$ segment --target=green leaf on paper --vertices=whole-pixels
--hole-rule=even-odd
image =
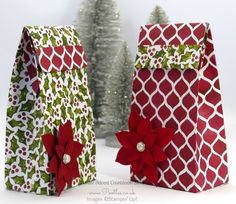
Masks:
[[[26,172],[27,167],[26,166],[26,161],[24,159],[20,158],[19,165],[21,167],[21,171],[24,172]]]
[[[21,105],[21,107],[20,111],[22,111],[29,112],[33,109],[34,105],[35,102],[32,100],[28,100],[27,102]]]
[[[84,169],[84,165],[85,166],[83,162],[82,158],[79,158],[79,164],[80,168]]]
[[[19,184],[21,186],[25,183],[24,176],[16,176],[12,178],[16,184]]]
[[[74,112],[73,112],[71,107],[68,107],[67,110],[67,112],[70,116],[70,118],[73,118],[74,114]]]
[[[40,36],[38,32],[32,32],[31,35],[34,39],[40,40],[41,37]]]
[[[179,54],[179,55],[184,54],[184,52],[186,48],[186,46],[184,45],[179,45],[179,47],[177,51]]]
[[[86,117],[83,116],[82,119],[82,123],[81,126],[83,130],[84,128],[85,130],[87,121]]]
[[[96,173],[96,167],[94,166],[90,166],[90,169],[91,173],[94,173],[92,174]]]
[[[87,133],[88,138],[88,142],[91,142],[92,140],[92,133],[89,131],[88,135]]]
[[[181,56],[181,61],[186,61],[190,59],[191,59],[192,52],[186,52],[185,54]]]
[[[25,124],[21,121],[18,121],[14,119],[13,119],[9,121],[9,123],[11,126],[12,127],[23,127],[24,125]]]
[[[14,136],[13,138],[12,136],[10,149],[15,153],[16,153],[16,151],[19,147],[17,140]]]
[[[20,83],[21,79],[22,81],[22,76],[21,78],[18,74],[11,77],[11,83]]]
[[[23,131],[19,129],[18,130],[16,133],[16,136],[18,139],[20,143],[26,144],[26,138],[24,133],[26,132],[24,131]]]
[[[143,46],[139,46],[138,48],[138,52],[140,52],[142,54],[146,54],[147,52],[147,48]]]
[[[85,183],[87,183],[91,181],[91,175],[89,175],[86,180]]]
[[[17,110],[19,106],[9,106],[7,110],[7,116],[11,118],[17,111]]]
[[[64,31],[65,35],[66,34],[70,36],[71,36],[71,32],[64,28],[61,29]]]
[[[5,163],[9,165],[10,165],[15,162],[16,162],[16,155],[14,158],[13,156],[11,157],[6,159]]]
[[[5,183],[7,189],[12,189],[12,185],[9,178],[8,178],[6,182]],[[6,174],[5,173],[5,175],[6,175]]]
[[[31,119],[29,118],[27,122],[27,127],[30,132],[33,132],[34,128],[35,128],[33,124],[33,119]]]
[[[44,181],[45,183],[49,182],[50,177],[49,173],[48,175],[45,171],[40,171],[40,176]]]
[[[140,62],[139,62],[135,64],[135,67],[139,69],[140,68],[142,68],[142,66]]]
[[[85,138],[83,133],[81,133],[81,137],[82,143],[85,147],[86,142],[87,142]]]
[[[57,30],[57,28],[56,30],[53,26],[51,29],[54,35],[55,36],[59,36],[59,32]]]
[[[17,50],[16,57],[17,59],[20,55],[21,57],[23,53],[23,48],[21,48]]]
[[[32,186],[31,191],[32,192],[36,192],[37,190],[40,186],[40,180],[36,181],[35,182]]]
[[[84,85],[79,85],[79,89],[80,93],[84,94],[82,95],[87,95],[87,90]]]
[[[73,37],[73,41],[75,44],[79,44],[78,39],[77,37]]]
[[[47,188],[45,186],[44,188],[40,188],[41,192],[40,194],[43,195],[48,195]]]
[[[7,127],[6,128],[6,136],[8,136],[12,134],[14,132]]]
[[[64,46],[68,45],[67,40],[67,39],[63,34],[62,38],[63,44]]]
[[[176,49],[171,46],[170,45],[167,49],[168,53],[168,56],[174,56]]]
[[[95,155],[96,153],[96,145],[94,143],[91,149],[91,155]]]
[[[87,152],[86,151],[85,157],[85,161],[86,165],[90,164],[90,154]]]
[[[39,141],[40,140],[37,139],[33,140],[32,144],[30,144],[29,149],[30,150],[34,150],[38,147]]]
[[[48,35],[44,33],[43,36],[42,41],[43,45],[47,45],[48,39]]]
[[[44,166],[44,155],[40,155],[40,157],[38,161],[38,165],[40,166]]]
[[[52,36],[51,35],[50,40],[52,44],[52,46],[57,46],[56,39]]]
[[[25,86],[21,91],[19,97],[19,101],[26,101],[26,97],[28,92],[29,94],[27,87]]]
[[[81,175],[79,179],[79,184],[83,184],[84,183],[83,178]]]
[[[147,59],[144,66],[145,67],[149,68],[150,66],[150,61],[152,60],[148,59]]]
[[[17,70],[19,73],[23,71],[25,68],[23,65],[24,64],[21,58],[20,58],[17,64]]]
[[[161,50],[157,52],[156,53],[154,56],[154,58],[158,59],[158,58],[162,57],[161,58],[165,56],[165,54],[166,54],[164,50]]]
[[[28,178],[31,179],[35,173],[35,168],[34,165],[28,174]]]
[[[49,80],[44,80],[44,85],[43,86],[45,90],[48,90],[49,88]]]

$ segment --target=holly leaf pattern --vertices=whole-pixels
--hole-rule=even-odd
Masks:
[[[137,56],[136,54],[135,66],[137,69],[144,68],[164,68],[162,69],[172,68],[177,69],[175,68],[186,69],[197,69],[199,66],[199,64],[203,47],[202,45],[183,45],[179,44],[181,45],[168,45],[162,46],[164,45],[143,46],[139,46]],[[147,52],[150,51],[151,49],[151,52]]]
[[[73,121],[74,126],[73,128],[75,139],[81,141],[85,146],[82,154],[79,158],[80,177],[73,182],[77,185],[95,179],[96,173],[95,165],[91,162],[91,158],[95,156],[95,147],[93,123],[92,104],[86,84],[84,84],[86,73],[84,69],[80,68],[74,70],[59,72],[43,72],[39,64],[37,67],[37,77],[40,82],[40,89],[36,95],[32,90],[32,80],[29,80],[28,70],[25,68],[32,63],[24,58],[24,54],[28,54],[29,50],[25,51],[26,48],[25,43],[32,46],[36,50],[40,48],[49,46],[53,47],[57,46],[76,45],[81,43],[75,30],[70,27],[28,26],[24,31],[30,36],[29,40],[23,37],[18,48],[16,57],[17,57],[11,78],[11,87],[8,98],[9,102],[7,110],[7,126],[6,131],[7,139],[6,146],[5,179],[7,188],[15,190],[15,185],[21,186],[18,190],[29,192],[33,192],[47,195],[54,194],[55,189],[51,189],[49,184],[54,181],[53,175],[49,174],[47,170],[47,166],[48,158],[42,143],[41,136],[46,132],[50,133],[57,129],[59,125],[69,119]],[[81,108],[86,105],[87,115],[86,117]],[[12,174],[12,167],[19,169]],[[61,88],[57,87],[59,80],[61,83]],[[27,57],[31,59],[32,55]],[[72,91],[74,87],[76,91]]]

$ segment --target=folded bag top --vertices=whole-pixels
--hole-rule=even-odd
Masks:
[[[169,69],[167,68],[176,69],[199,69],[201,66],[202,57],[204,53],[205,45],[205,41],[207,37],[209,25],[206,23],[192,23],[188,24],[169,24],[147,25],[141,27],[140,35],[139,39],[138,51],[136,57],[135,68],[158,68]]]
[[[87,63],[86,56],[84,52],[77,32],[73,26],[28,26],[23,28],[23,46],[27,49],[24,49],[23,58],[26,63],[27,68],[29,75],[31,79],[36,76],[38,71],[51,72],[71,70],[81,68],[87,68]],[[33,85],[33,90],[37,93],[39,86],[38,80]]]

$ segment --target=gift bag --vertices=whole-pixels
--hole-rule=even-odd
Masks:
[[[85,55],[78,34],[72,26],[59,26],[55,27],[41,26],[28,26],[23,29],[21,40],[17,50],[15,62],[11,78],[8,101],[6,128],[5,173],[5,180],[6,188],[11,190],[27,192],[32,192],[38,194],[50,195],[56,193],[60,194],[64,189],[72,187],[94,180],[96,176],[95,161],[95,138],[93,124],[93,115],[91,107],[91,100],[87,85],[87,76],[85,71],[87,64]]]
[[[224,123],[218,73],[215,56],[211,31],[207,23],[185,24],[174,24],[146,25],[141,27],[138,48],[135,65],[136,68],[133,80],[132,105],[132,109],[135,109],[141,117],[150,119],[153,128],[168,128],[173,129],[175,133],[171,141],[163,148],[166,155],[166,159],[158,164],[157,168],[158,174],[158,186],[192,192],[198,192],[212,188],[228,182],[227,156]],[[141,170],[137,175],[131,169],[131,180],[139,182],[153,184],[148,181]],[[159,142],[166,139],[162,137]]]

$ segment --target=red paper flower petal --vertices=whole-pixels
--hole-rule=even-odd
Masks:
[[[48,172],[52,173],[57,174],[58,172],[60,161],[56,154],[55,153],[49,163],[49,165]]]
[[[62,159],[65,152],[65,148],[63,146],[59,145],[58,145],[55,147],[56,151],[56,152],[59,158]]]
[[[65,146],[69,140],[73,140],[73,134],[72,125],[70,120],[68,120],[64,125],[60,125],[59,127],[58,140],[60,145]]]
[[[146,119],[142,120],[139,125],[137,130],[138,136],[139,134],[141,138],[143,138],[147,135],[151,133],[152,129],[152,126],[150,121],[147,117]]]
[[[77,158],[81,153],[84,147],[80,142],[74,142],[74,146],[73,149],[74,147],[72,155],[73,158]]]
[[[154,165],[154,160],[153,162],[152,154],[148,151],[150,150],[144,150],[146,151],[142,152],[142,156],[143,160],[147,165],[152,166]]]
[[[158,145],[154,145],[152,148],[152,153],[155,164],[156,163],[163,161],[167,159],[167,157],[163,150]]]
[[[155,143],[156,143],[162,148],[164,148],[167,144],[171,143],[170,142],[173,138],[175,131],[173,129],[169,128],[156,128],[155,130],[156,134],[156,138]]]
[[[133,132],[126,131],[123,131],[116,133],[116,136],[121,145],[126,148],[132,148],[136,147],[136,145],[140,140],[140,139],[137,134],[136,134]]]
[[[61,193],[64,189],[66,184],[64,178],[62,177],[63,178],[59,178],[57,175],[56,179],[56,183],[57,189],[58,194],[56,195],[60,196]]]
[[[79,168],[78,164],[77,159],[72,159],[70,163],[67,164],[67,165],[71,171],[72,173],[73,178],[75,178],[79,177],[80,173],[79,175]]]
[[[50,134],[44,134],[42,137],[42,141],[47,152],[50,158],[51,157],[52,157],[54,153],[56,144],[57,144],[57,139],[54,135]]]
[[[153,146],[156,136],[156,134],[155,133],[151,133],[147,135],[143,138],[143,142],[145,143],[145,147],[149,149],[150,148]]]
[[[145,165],[143,169],[143,173],[145,177],[146,176],[148,182],[154,183],[156,186],[158,182],[158,171],[156,166],[151,166]]]
[[[136,132],[137,132],[137,127],[138,129],[139,124],[142,120],[142,118],[134,108],[131,110],[131,111],[129,119],[129,130]]]
[[[66,154],[72,155],[74,150],[74,141],[73,140],[69,140],[66,146],[65,151]]]
[[[70,187],[72,182],[73,177],[72,173],[67,165],[65,165],[62,161],[59,168],[58,177],[61,178],[63,177],[65,180],[68,186]]]
[[[132,164],[130,163],[138,159],[140,155],[138,151],[135,149],[129,149],[122,147],[119,151],[117,155],[116,162],[118,162],[124,165],[127,165]]]
[[[131,170],[132,170],[134,174],[138,174],[142,169],[144,165],[144,163],[141,157],[140,158],[132,163]]]

